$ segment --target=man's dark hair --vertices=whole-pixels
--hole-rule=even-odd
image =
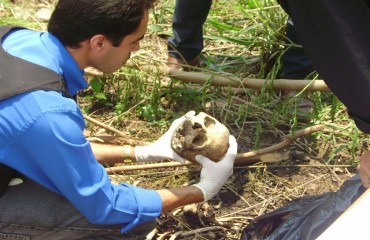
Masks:
[[[97,34],[102,34],[112,41],[113,46],[118,46],[126,35],[130,34],[138,28],[146,10],[152,8],[156,0],[59,0],[51,17],[48,26],[48,31],[57,37],[61,41],[63,45],[74,48],[78,48],[80,42],[90,38]]]

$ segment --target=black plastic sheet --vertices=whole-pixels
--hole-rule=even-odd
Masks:
[[[311,240],[315,239],[329,227],[355,200],[362,195],[365,190],[358,174],[345,182],[337,192],[329,192],[321,195],[304,197],[295,200],[274,211],[261,216],[255,219],[243,230],[243,234],[240,240]]]

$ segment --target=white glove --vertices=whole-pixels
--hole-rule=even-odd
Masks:
[[[237,143],[235,137],[231,136],[229,138],[229,148],[227,152],[222,160],[218,162],[214,162],[206,157],[199,155],[195,156],[195,158],[203,167],[201,171],[200,182],[193,185],[199,188],[203,193],[204,197],[204,201],[208,201],[216,195],[227,180],[231,176],[233,172],[234,161],[236,156],[237,150]]]
[[[174,134],[177,129],[187,118],[195,115],[195,111],[190,111],[180,118],[176,119],[171,125],[168,131],[158,139],[158,140],[151,144],[146,146],[135,146],[135,157],[137,162],[142,162],[157,161],[165,159],[172,159],[177,161],[181,163],[185,163],[185,159],[179,156],[171,147],[172,138]]]

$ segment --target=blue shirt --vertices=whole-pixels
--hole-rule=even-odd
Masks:
[[[45,187],[66,197],[92,224],[122,224],[122,233],[143,222],[150,221],[159,216],[162,208],[162,202],[158,193],[153,190],[147,190],[124,183],[118,184],[113,184],[102,165],[98,163],[92,151],[90,144],[83,135],[85,124],[83,116],[77,104],[71,99],[63,97],[59,92],[38,90],[17,95],[0,101],[0,162],[13,168],[29,177]],[[69,91],[73,95],[82,89],[88,87],[83,76],[84,72],[80,69],[77,63],[58,39],[48,32],[40,32],[29,30],[16,30],[4,37],[3,42],[3,47],[8,53],[26,60],[48,68],[64,76]]]

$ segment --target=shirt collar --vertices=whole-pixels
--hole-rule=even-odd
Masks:
[[[50,52],[54,56],[60,67],[62,71],[61,75],[62,74],[66,82],[68,90],[72,96],[82,89],[86,89],[88,85],[84,77],[84,71],[80,69],[76,61],[67,50],[55,36],[48,32],[42,32],[40,35],[41,42],[42,42],[46,50]]]

